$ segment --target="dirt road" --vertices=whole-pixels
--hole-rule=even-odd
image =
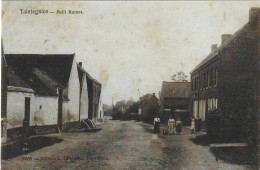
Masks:
[[[144,123],[132,121],[124,121],[106,120],[101,126],[102,130],[93,133],[89,132],[80,132],[45,135],[44,137],[32,139],[30,146],[31,150],[26,154],[17,153],[17,155],[11,154],[3,158],[2,163],[2,169],[97,169],[99,170],[106,169],[110,170],[115,169],[159,169],[199,169],[254,169],[253,165],[241,165],[223,160],[216,161],[214,154],[210,150],[209,146],[204,146],[199,144],[195,144],[192,139],[200,134],[190,134],[189,129],[185,126],[181,135],[177,135],[169,136],[160,134],[158,135],[152,133],[153,126]]]

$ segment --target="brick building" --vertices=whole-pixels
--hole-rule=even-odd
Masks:
[[[192,91],[191,96],[193,107],[193,113],[194,117],[204,120],[214,119],[217,126],[216,130],[223,126],[225,130],[220,134],[224,137],[226,136],[235,137],[233,136],[247,137],[256,132],[252,118],[255,114],[259,115],[259,82],[260,42],[259,32],[260,10],[259,8],[252,8],[249,13],[249,21],[239,30],[232,35],[228,34],[222,35],[222,42],[220,46],[214,45],[211,46],[211,53],[199,64],[195,68],[191,73]],[[250,132],[249,128],[254,129],[254,132]],[[214,117],[212,113],[218,113],[214,115]]]
[[[167,82],[163,81],[161,90],[160,95],[160,111],[162,115],[161,116],[164,122],[167,122],[171,114],[175,119],[180,118],[184,126],[185,125],[189,125],[190,123],[190,101],[191,83],[189,82]]]

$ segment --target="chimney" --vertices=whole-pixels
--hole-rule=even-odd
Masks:
[[[79,62],[79,64],[82,68],[82,62]]]
[[[229,39],[232,35],[233,34],[222,34],[221,39],[221,44],[222,44]]]
[[[260,18],[260,8],[258,8],[254,7],[256,8],[251,8],[249,12],[249,21],[252,22],[259,22]]]
[[[211,47],[211,52],[214,52],[217,48],[217,44],[212,44]]]

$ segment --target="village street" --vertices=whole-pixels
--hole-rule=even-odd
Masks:
[[[210,150],[209,146],[204,146],[193,141],[192,139],[201,134],[190,134],[188,127],[183,127],[183,133],[180,135],[167,136],[162,134],[158,135],[152,133],[153,126],[141,122],[129,121],[110,120],[107,118],[101,126],[102,130],[95,132],[81,132],[57,134],[53,134],[36,137],[31,141],[31,150],[28,154],[8,155],[2,158],[2,169],[178,169],[255,169],[251,166],[239,165],[236,163],[228,163],[220,158],[217,162],[214,155]],[[33,149],[34,146],[42,148]]]

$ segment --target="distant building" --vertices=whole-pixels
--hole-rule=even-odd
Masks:
[[[176,119],[180,118],[184,125],[186,125],[190,124],[190,101],[191,83],[189,82],[167,82],[163,81],[162,86],[160,94],[160,110],[162,114],[162,118],[164,122],[168,121],[169,117],[172,116]]]
[[[198,118],[209,120],[212,119],[218,120],[215,129],[225,128],[219,135],[228,137],[241,136],[247,136],[251,134],[245,129],[250,127],[253,123],[252,120],[248,122],[250,115],[256,113],[259,118],[259,104],[260,64],[260,53],[259,49],[260,45],[260,31],[259,33],[260,12],[260,8],[251,8],[249,15],[249,22],[245,25],[233,35],[227,34],[222,35],[222,42],[220,46],[214,45],[211,46],[211,53],[191,72],[192,92],[193,115]],[[217,110],[218,114],[214,115],[210,115],[211,111]],[[256,127],[251,129],[257,132]],[[216,133],[212,132],[214,135],[218,135]]]
[[[159,116],[159,101],[157,97],[156,98],[155,93],[151,94],[147,94],[141,97],[140,100],[140,104],[138,112],[140,112],[137,114],[141,115],[142,118],[144,122],[151,123],[153,123],[154,118],[157,116]]]

